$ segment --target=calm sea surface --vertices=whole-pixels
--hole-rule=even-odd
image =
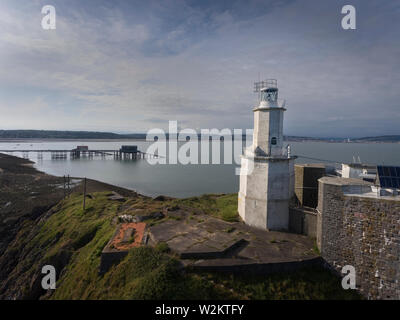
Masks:
[[[134,190],[149,196],[164,195],[176,197],[186,197],[210,193],[230,193],[237,192],[239,187],[239,178],[235,173],[235,169],[239,167],[233,160],[233,164],[200,164],[196,165],[166,164],[151,165],[145,160],[114,160],[112,156],[104,158],[98,157],[91,159],[84,158],[78,159],[64,159],[52,160],[49,154],[44,154],[42,159],[38,159],[37,152],[30,152],[27,156],[34,162],[37,169],[47,173],[60,176],[67,175],[78,177],[87,177]],[[292,154],[321,160],[310,159],[299,157],[296,163],[319,162],[325,160],[334,161],[326,164],[334,166],[335,162],[352,162],[354,157],[364,163],[394,165],[400,165],[400,144],[385,143],[379,144],[307,142],[290,142]],[[0,150],[49,150],[72,149],[79,145],[87,145],[91,149],[119,149],[121,145],[137,145],[140,150],[145,152],[152,142],[129,140],[119,141],[113,140],[111,141],[36,141],[0,142]],[[21,153],[13,152],[14,156],[25,156]],[[235,150],[236,157],[240,154],[241,150]]]

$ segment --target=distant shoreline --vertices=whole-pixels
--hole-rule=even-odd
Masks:
[[[65,142],[74,141],[78,141],[99,142],[104,142],[123,141],[146,141],[146,139],[130,138],[113,138],[109,139],[89,138],[81,138],[83,139],[75,138],[0,138],[0,142],[7,142],[5,143],[12,142],[53,142],[61,141]]]
[[[72,142],[76,141],[89,142],[104,142],[127,141],[132,141],[153,142],[147,140],[144,138],[125,138],[110,138],[106,139],[96,138],[0,138],[0,143],[31,142]],[[323,139],[312,139],[314,138],[306,139],[302,139],[291,138],[283,140],[286,142],[312,142],[335,143],[350,144],[354,143],[365,144],[400,144],[400,141],[362,141],[356,140],[350,141]]]
[[[50,177],[53,179],[63,179],[63,176],[59,176],[41,171],[35,166],[36,162],[31,160],[3,153],[0,153],[0,168],[3,173],[14,174],[28,174],[34,176],[45,176]],[[93,184],[94,187],[99,188],[107,188],[111,189],[120,193],[129,194],[134,194],[139,195],[143,197],[150,198],[151,196],[146,195],[139,192],[137,190],[119,186],[114,184],[112,184],[96,179],[87,178],[88,181]],[[72,177],[71,175],[70,179],[78,179],[82,180],[86,177]],[[62,180],[59,181],[63,182]]]

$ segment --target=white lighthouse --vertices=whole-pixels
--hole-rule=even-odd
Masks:
[[[259,92],[259,105],[254,108],[254,122],[253,143],[251,147],[245,150],[241,160],[240,188],[238,196],[238,208],[239,214],[246,224],[263,229],[274,230],[287,230],[289,223],[289,202],[294,194],[294,159],[283,145],[283,117],[286,110],[284,101],[278,100],[277,80],[272,79],[255,83],[255,92]]]

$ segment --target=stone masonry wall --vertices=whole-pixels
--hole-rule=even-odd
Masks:
[[[356,196],[348,196],[343,193],[344,186],[333,184],[323,183],[320,179],[317,233],[317,242],[320,247],[322,258],[340,273],[343,265],[351,265],[355,267],[357,287],[363,295],[371,299],[400,299],[400,201],[378,198],[372,198]]]

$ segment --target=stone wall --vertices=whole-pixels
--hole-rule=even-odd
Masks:
[[[363,295],[371,299],[400,299],[400,200],[395,198],[385,198],[362,194],[350,194],[349,190],[359,187],[363,188],[365,183],[359,180],[325,177],[319,180],[319,195],[317,227],[317,242],[324,260],[340,273],[343,266],[350,265],[355,266],[357,287]]]

